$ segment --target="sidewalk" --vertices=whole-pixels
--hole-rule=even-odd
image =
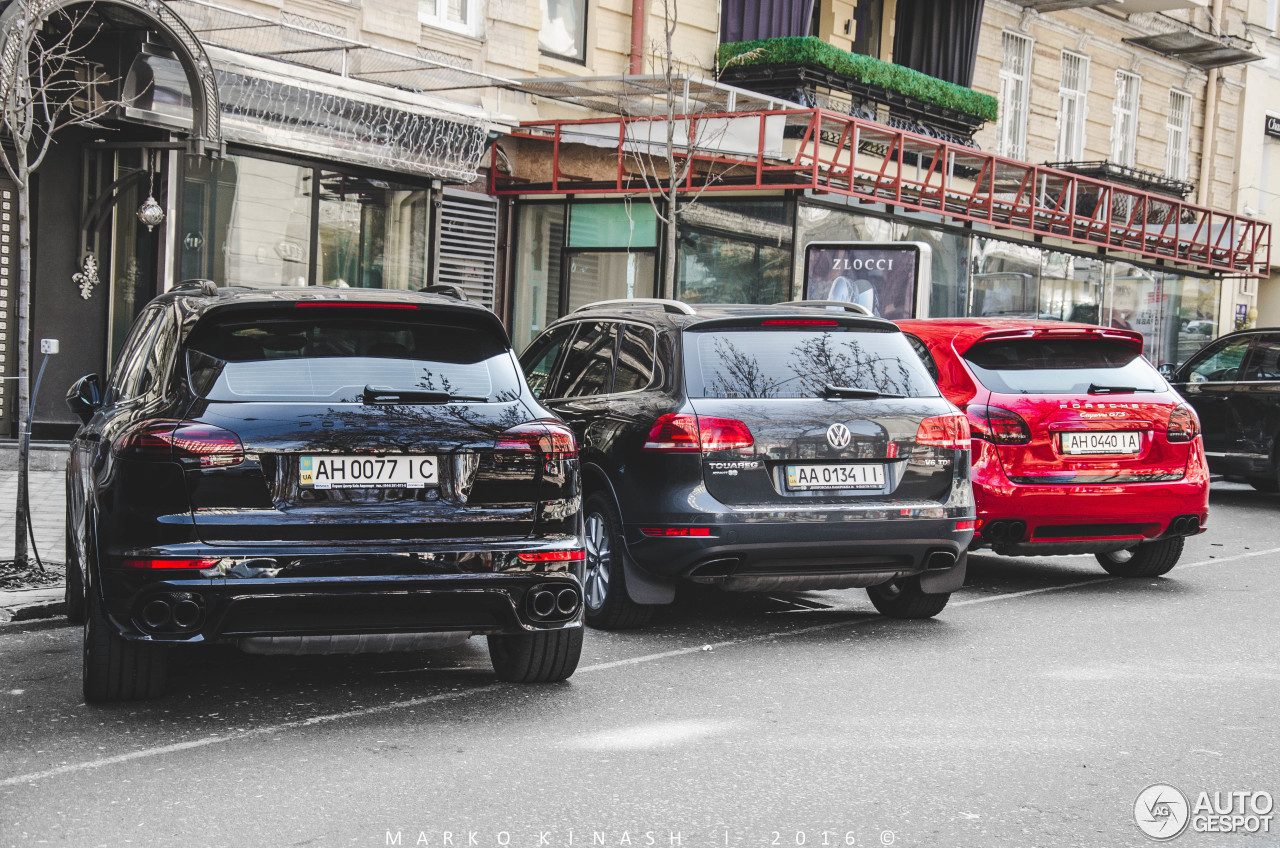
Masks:
[[[31,514],[39,555],[47,569],[57,574],[62,574],[65,549],[63,536],[65,520],[65,475],[63,471],[32,470],[29,481]],[[59,586],[0,592],[0,623],[52,617],[62,613],[63,588]],[[11,560],[14,555],[16,533],[15,514],[17,499],[17,470],[0,468],[0,560]]]

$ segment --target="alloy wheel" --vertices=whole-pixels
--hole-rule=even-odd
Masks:
[[[605,517],[599,513],[593,512],[586,519],[586,555],[585,602],[590,609],[597,610],[602,608],[608,596],[612,553],[609,529]]]

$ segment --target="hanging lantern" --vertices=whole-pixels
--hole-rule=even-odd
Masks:
[[[165,221],[165,211],[154,198],[154,182],[155,172],[152,151],[148,150],[146,164],[148,175],[148,196],[142,203],[137,212],[137,219],[147,227],[149,232]]]
[[[165,218],[165,212],[158,202],[150,194],[137,210],[137,219],[151,231],[157,226],[164,222]]]

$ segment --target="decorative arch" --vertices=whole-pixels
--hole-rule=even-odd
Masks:
[[[27,0],[27,2],[12,2],[0,15],[0,38],[4,39],[0,62],[6,76],[19,60],[16,51],[20,49],[16,40],[9,37],[15,22],[21,22],[25,12],[35,20],[44,21],[53,13],[78,5],[123,7],[145,18],[157,32],[164,36],[170,48],[174,50],[185,72],[191,93],[193,120],[189,145],[192,153],[217,155],[221,151],[220,106],[217,84],[212,65],[201,42],[187,24],[162,0]]]

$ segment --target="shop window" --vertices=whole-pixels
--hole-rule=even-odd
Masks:
[[[1167,122],[1167,151],[1166,174],[1173,179],[1186,180],[1189,172],[1189,150],[1191,123],[1192,98],[1190,94],[1176,90],[1170,90],[1169,116]]]
[[[542,24],[539,34],[539,47],[542,53],[583,63],[585,59],[587,0],[541,0]]]
[[[419,0],[419,20],[425,24],[473,36],[480,32],[481,6],[480,0]]]
[[[563,204],[525,204],[517,209],[512,333],[515,349],[522,349],[560,314],[560,280],[567,210]]]
[[[1043,254],[1039,285],[1039,317],[1091,324],[1099,324],[1102,318],[1101,309],[1107,265],[1102,261],[1046,250]]]
[[[1135,165],[1141,76],[1119,69],[1116,73],[1116,94],[1113,106],[1113,117],[1111,161],[1116,164],[1131,167]]]
[[[565,251],[564,271],[567,294],[566,313],[595,301],[654,297],[655,255],[654,250],[636,251],[614,250],[586,250],[582,251]]]
[[[320,171],[315,282],[326,286],[366,288],[417,289],[426,285],[427,245],[429,194],[427,190],[329,171]]]
[[[572,248],[621,248],[652,247],[656,244],[657,232],[656,214],[651,204],[646,199],[635,202],[621,203],[588,203],[576,204],[572,207],[568,246]]]
[[[1087,57],[1063,50],[1059,99],[1058,135],[1055,157],[1059,162],[1080,161],[1083,156],[1089,61]]]
[[[181,278],[209,278],[220,284],[271,287],[307,284],[309,280],[313,169],[293,164],[232,154],[220,160],[188,156],[182,208]]]
[[[1029,37],[1010,32],[1004,32],[1002,38],[1003,58],[1000,70],[1000,113],[997,129],[997,155],[1023,160],[1026,154],[1027,127],[1033,40]]]
[[[1114,263],[1114,281],[1104,323],[1136,330],[1144,336],[1144,354],[1155,364],[1169,363],[1176,366],[1184,362],[1218,334],[1216,325],[1221,289],[1221,281],[1163,274],[1125,263]]]
[[[969,313],[977,317],[996,316],[1026,318],[1039,318],[1040,278],[1043,259],[1041,250],[994,239],[975,239],[974,270],[970,293]]]
[[[686,207],[681,217],[678,251],[676,290],[678,299],[693,303],[776,303],[790,298],[793,251],[792,203],[779,201],[703,201]]]

